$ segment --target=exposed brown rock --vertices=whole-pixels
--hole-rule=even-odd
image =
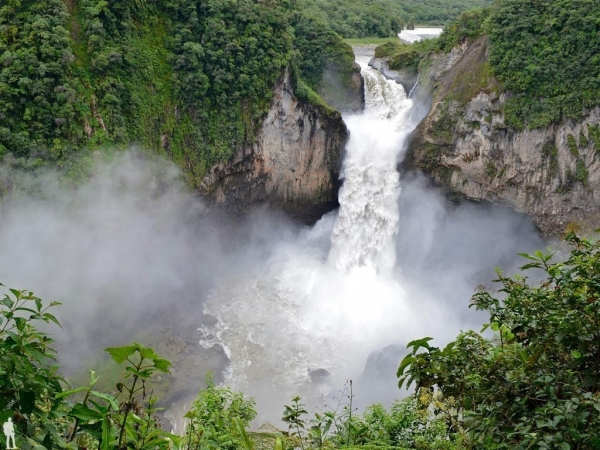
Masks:
[[[256,141],[253,145],[238,150],[230,161],[213,166],[202,182],[202,186],[210,200],[230,211],[240,212],[255,204],[266,203],[285,211],[291,216],[306,222],[315,221],[323,214],[337,205],[338,178],[342,152],[348,137],[348,132],[340,113],[323,106],[301,101],[294,95],[290,73],[285,73],[277,83],[273,103]]]
[[[569,224],[576,223],[585,230],[600,227],[600,142],[594,143],[590,136],[589,129],[600,124],[600,108],[593,109],[583,121],[576,123],[566,121],[544,129],[516,131],[509,128],[505,123],[503,107],[509,94],[502,92],[498,83],[485,73],[487,60],[487,41],[483,38],[468,46],[457,48],[449,55],[439,55],[433,58],[426,73],[422,74],[433,98],[430,112],[417,129],[408,151],[406,163],[407,167],[423,171],[454,195],[458,194],[471,199],[503,203],[532,216],[543,232],[548,235],[561,234]],[[571,147],[567,141],[571,134]],[[577,148],[573,149],[573,139]]]

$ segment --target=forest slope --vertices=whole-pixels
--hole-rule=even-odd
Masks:
[[[342,87],[355,81],[356,71],[351,50],[338,35],[283,1],[241,1],[125,0],[120,2],[43,0],[30,1],[8,0],[0,8],[0,159],[10,154],[13,163],[31,167],[49,162],[70,167],[73,160],[81,161],[82,149],[114,148],[135,143],[167,155],[185,168],[191,185],[198,186],[209,167],[230,157],[236,149],[253,143],[271,104],[275,84],[287,67],[293,67],[295,95],[307,103],[321,102],[312,90],[320,91],[324,71],[334,71]],[[84,166],[78,163],[71,168],[73,180],[83,175]]]

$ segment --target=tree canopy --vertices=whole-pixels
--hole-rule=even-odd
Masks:
[[[127,1],[82,0],[68,6],[60,0],[9,1],[0,5],[0,158],[9,153],[16,158],[55,162],[62,165],[84,147],[124,146],[136,143],[168,155],[185,168],[193,185],[199,185],[208,167],[229,157],[235,149],[251,144],[270,105],[274,84],[287,67],[294,66],[293,74],[315,90],[325,66],[333,63],[347,71],[353,64],[352,51],[337,34],[323,25],[313,26],[314,19],[284,0],[257,2],[251,0]]]

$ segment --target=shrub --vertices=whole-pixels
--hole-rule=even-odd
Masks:
[[[399,367],[400,384],[415,382],[418,389],[437,389],[444,398],[455,398],[461,425],[469,431],[476,442],[496,448],[597,448],[600,444],[600,331],[600,285],[596,282],[599,276],[600,244],[593,240],[582,239],[571,233],[565,238],[572,248],[569,258],[565,262],[552,263],[552,254],[523,254],[529,261],[521,270],[535,269],[544,273],[547,279],[538,284],[530,284],[524,276],[506,277],[499,272],[498,282],[505,297],[500,299],[482,289],[472,297],[472,306],[489,313],[490,323],[483,328],[495,330],[495,338],[489,339],[472,331],[462,333],[443,349],[432,346],[428,337],[408,344],[412,350]]]
[[[237,430],[236,419],[242,428],[247,427],[256,416],[254,399],[246,399],[242,393],[233,391],[229,388],[215,386],[213,375],[209,372],[205,379],[207,387],[201,390],[190,411],[184,416],[188,421],[184,440],[188,448],[202,448],[215,444],[221,449],[236,450],[243,447],[242,437]]]

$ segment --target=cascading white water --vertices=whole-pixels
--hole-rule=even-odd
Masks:
[[[326,215],[312,228],[300,234],[294,241],[281,243],[263,268],[257,268],[257,273],[227,280],[214,290],[204,308],[206,314],[217,319],[216,323],[200,327],[203,346],[221,345],[231,361],[226,378],[227,384],[257,398],[259,410],[263,412],[262,419],[276,420],[282,405],[295,395],[302,395],[308,403],[342,386],[345,380],[359,377],[370,353],[392,343],[403,342],[414,335],[418,311],[407,301],[405,291],[395,276],[395,238],[399,221],[398,200],[400,189],[397,163],[407,135],[415,125],[408,120],[412,102],[399,84],[384,79],[380,73],[368,67],[368,58],[358,58],[366,83],[366,104],[364,113],[344,117],[351,134],[343,169],[344,184],[340,194],[340,209],[337,217],[333,214]]]
[[[344,183],[339,195],[340,208],[338,220],[334,228],[330,260],[339,270],[346,270],[351,267],[369,266],[383,272],[389,271],[394,267],[396,259],[394,241],[399,219],[398,202],[400,191],[397,168],[398,156],[410,127],[407,117],[413,102],[407,98],[403,86],[391,80],[386,80],[379,71],[369,67],[366,58],[358,59],[365,81],[365,112],[345,119],[351,135],[343,171]]]

